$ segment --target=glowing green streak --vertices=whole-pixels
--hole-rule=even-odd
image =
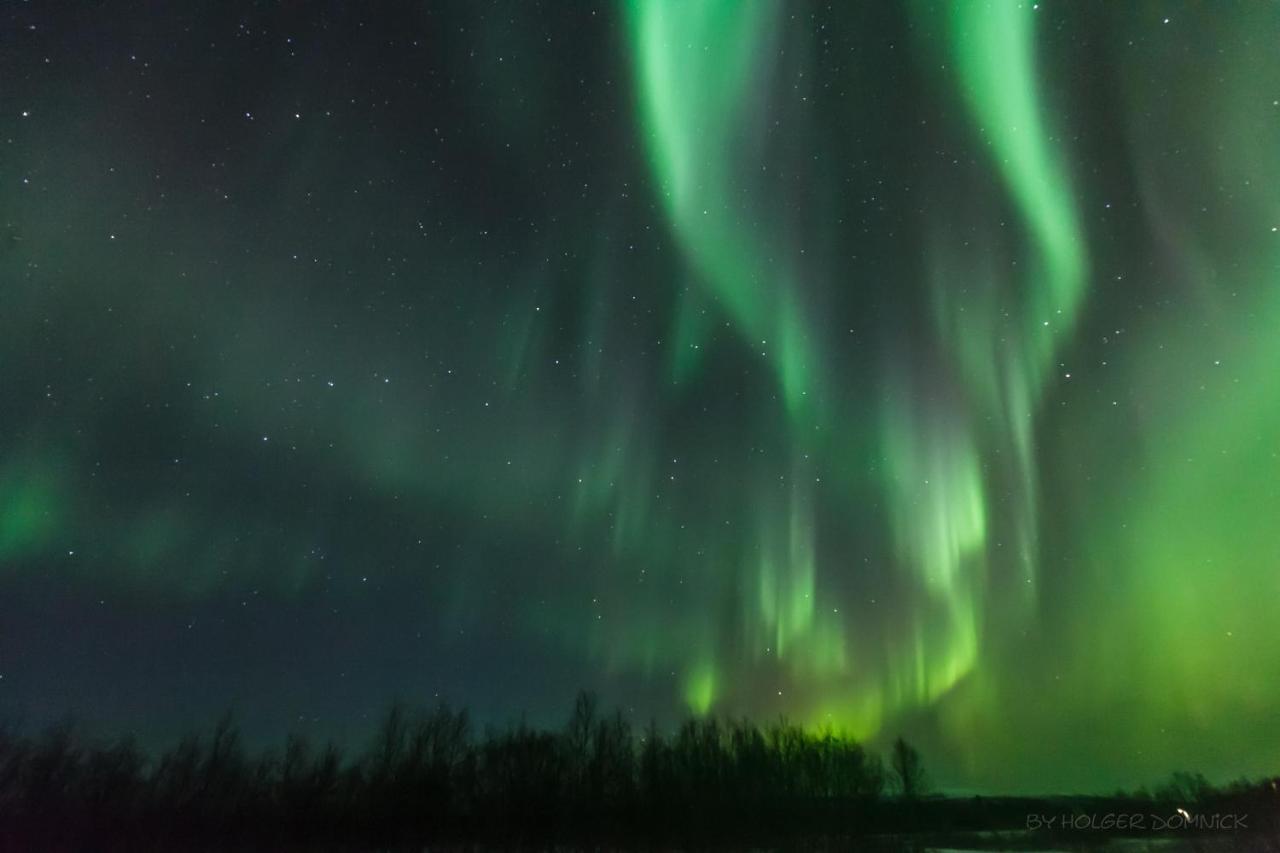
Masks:
[[[978,131],[991,147],[993,157],[1019,210],[1037,254],[1033,277],[1021,286],[1021,297],[1015,300],[991,286],[1001,278],[988,267],[974,271],[990,283],[969,282],[980,291],[980,304],[964,319],[954,313],[960,300],[940,294],[942,324],[957,352],[970,391],[1000,413],[1022,469],[1027,501],[1033,501],[1035,489],[1032,454],[1032,421],[1059,343],[1071,334],[1086,290],[1084,242],[1070,186],[1042,119],[1037,92],[1034,47],[1035,29],[1034,12],[1030,4],[959,2],[949,4],[951,51],[960,72],[961,88]],[[1000,320],[1011,313],[1011,303],[1019,306],[1009,342],[998,349],[993,342],[1009,336]],[[1025,521],[1027,536],[1034,536],[1034,521]]]
[[[936,426],[926,418],[912,423],[910,415],[901,411],[886,428],[888,449],[886,462],[895,513],[893,522],[901,552],[918,569],[926,588],[945,595],[962,583],[961,570],[963,562],[982,555],[986,537],[985,500],[978,456],[962,428],[952,425]]]
[[[833,608],[819,606],[814,523],[808,494],[799,486],[792,489],[789,511],[785,514],[770,506],[764,507],[758,525],[762,537],[757,575],[758,622],[763,634],[755,638],[755,645],[767,644],[778,660],[785,662],[790,672],[799,676],[828,677],[846,671],[847,651],[841,624]],[[786,518],[786,525],[779,525],[778,518]]]
[[[975,127],[986,142],[1029,237],[1034,259],[1029,280],[1011,281],[1007,265],[941,245],[933,247],[933,298],[939,333],[959,367],[952,375],[940,368],[921,382],[900,373],[889,378],[883,423],[884,481],[897,556],[914,572],[919,588],[912,612],[912,635],[892,648],[886,697],[897,706],[934,701],[978,664],[986,605],[1030,601],[1035,588],[1038,533],[1033,421],[1058,345],[1072,330],[1085,290],[1083,239],[1069,185],[1042,120],[1035,75],[1033,11],[1028,4],[961,2],[947,4],[947,51],[958,69],[960,87]],[[998,518],[1017,577],[998,576],[999,593],[990,603],[988,516],[997,514],[989,504],[996,493],[1005,493]],[[934,384],[957,380],[964,391],[939,393]]]
[[[813,382],[814,361],[789,272],[778,269],[769,252],[761,248],[763,235],[757,222],[760,212],[745,208],[740,186],[753,165],[734,162],[751,97],[762,84],[758,60],[766,54],[774,6],[758,0],[694,0],[676,3],[659,0],[636,0],[630,7],[643,128],[652,166],[662,192],[662,202],[677,236],[697,271],[752,347],[766,353],[776,373],[790,411],[800,410]],[[685,376],[698,355],[693,348],[701,318],[677,319],[679,350],[673,359],[676,377]],[[685,298],[680,309],[688,311],[694,302]]]
[[[947,322],[960,333],[953,341],[969,390],[988,411],[974,413],[1002,424],[988,440],[996,453],[1009,446],[1014,451],[1019,490],[1010,521],[1014,558],[1019,563],[1020,588],[1030,596],[1036,590],[1038,541],[1037,484],[1033,445],[1033,422],[1058,346],[1072,333],[1086,287],[1084,241],[1068,180],[1041,117],[1034,60],[1035,14],[1031,4],[958,2],[950,6],[952,50],[960,71],[963,92],[980,133],[987,139],[1038,256],[1031,279],[1019,287],[1021,307],[1006,338],[999,320],[1009,314],[1008,295],[990,286],[984,289],[976,328],[958,316]],[[1004,339],[1008,343],[996,349],[991,342]]]
[[[667,218],[708,299],[681,291],[677,307],[673,369],[677,381],[688,377],[700,359],[711,310],[725,311],[742,339],[769,361],[793,424],[808,423],[817,365],[795,274],[768,240],[769,210],[752,207],[750,191],[761,170],[742,141],[755,125],[754,102],[765,89],[770,66],[760,60],[768,55],[777,6],[757,0],[637,0],[629,6],[639,103],[646,145]],[[845,668],[845,641],[835,613],[818,613],[813,521],[805,493],[794,491],[785,510],[765,500],[756,523],[758,558],[744,567],[757,573],[756,605],[747,607],[748,630],[760,655],[767,648],[796,675],[834,674]],[[686,701],[694,711],[705,714],[719,694],[715,666],[706,660],[686,676]]]
[[[904,647],[892,649],[888,694],[896,706],[909,706],[936,699],[974,666],[978,653],[979,624],[986,569],[986,497],[981,474],[981,460],[963,423],[957,423],[947,411],[935,411],[897,393],[890,395],[884,427],[886,487],[896,554],[915,573],[916,589],[913,630]]]
[[[1030,4],[960,2],[949,5],[951,49],[959,69],[963,93],[979,133],[990,143],[994,159],[1019,210],[1037,256],[1032,278],[1020,286],[1021,298],[1014,300],[990,284],[978,287],[980,300],[965,317],[959,300],[940,295],[945,328],[959,357],[969,390],[1001,416],[1005,436],[994,436],[998,446],[1008,442],[1015,452],[1023,485],[1022,506],[1017,523],[1026,581],[1032,583],[1036,525],[1032,423],[1059,343],[1072,332],[1086,290],[1084,241],[1069,183],[1043,122],[1037,92],[1034,47],[1035,29],[1034,12]],[[986,266],[974,272],[991,283],[1001,278]],[[1010,330],[1000,321],[1011,314],[1010,304],[1019,305]]]
[[[1069,182],[1052,149],[1038,103],[1034,57],[1034,12],[1030,4],[1010,2],[982,3],[961,1],[950,4],[952,47],[961,75],[963,92],[979,130],[992,147],[993,154],[1038,249],[1043,268],[1029,289],[1028,342],[1034,347],[1027,360],[1041,369],[1052,358],[1054,342],[1070,332],[1085,291],[1083,241]]]

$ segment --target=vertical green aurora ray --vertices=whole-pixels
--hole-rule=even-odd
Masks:
[[[886,393],[884,426],[886,495],[895,550],[903,565],[913,569],[912,629],[904,642],[892,644],[887,693],[895,706],[911,706],[936,699],[966,674],[977,661],[987,544],[986,505],[980,457],[963,421],[944,405],[931,401],[906,379],[898,379]]]
[[[817,367],[795,270],[769,246],[766,211],[757,210],[739,187],[760,167],[749,157],[760,92],[766,88],[777,5],[761,0],[693,0],[676,4],[659,0],[636,0],[629,7],[642,131],[667,218],[710,301],[685,292],[677,302],[675,377],[687,377],[696,359],[708,301],[725,311],[742,339],[766,357],[779,386],[792,427],[800,433],[812,430],[812,397]],[[772,506],[765,486],[758,491],[763,516],[758,523],[757,601],[749,610],[757,649],[766,636],[769,650],[794,668],[838,669],[843,663],[843,643],[833,619],[816,620],[814,530],[805,495],[795,490],[786,509]],[[686,674],[686,698],[691,709],[706,712],[716,699],[716,666],[704,658]],[[806,456],[802,449],[791,448],[796,460]]]
[[[1034,421],[1057,351],[1072,332],[1085,292],[1084,241],[1066,173],[1043,121],[1036,76],[1034,15],[1030,4],[959,2],[945,5],[945,51],[958,70],[957,81],[974,126],[988,148],[1031,246],[1030,274],[1020,281],[985,257],[991,246],[960,251],[937,239],[931,256],[934,310],[939,336],[955,367],[940,366],[916,381],[898,371],[887,383],[883,424],[887,497],[898,557],[916,571],[924,587],[918,599],[916,633],[891,668],[891,696],[906,705],[933,701],[978,663],[984,628],[1019,624],[1033,601],[1037,578],[1038,524]],[[1010,545],[995,566],[987,517],[998,517],[1000,538]],[[940,382],[958,386],[941,396],[933,385]],[[917,11],[932,16],[936,8],[918,6]]]
[[[771,259],[764,230],[737,185],[755,164],[739,160],[754,108],[751,98],[765,85],[776,5],[762,0],[694,0],[674,4],[663,0],[635,0],[629,7],[643,133],[665,211],[682,246],[705,285],[751,346],[767,353],[791,412],[801,409],[813,383],[816,364],[809,345],[803,309],[798,300],[792,269]],[[697,357],[698,330],[705,322],[697,314],[699,301],[686,296],[680,300],[674,366],[676,377],[686,376]]]
[[[998,426],[989,440],[998,453],[1011,447],[1015,454],[1020,491],[1014,524],[1023,588],[1033,592],[1036,583],[1037,489],[1034,453],[1034,421],[1056,354],[1072,334],[1087,289],[1085,243],[1069,178],[1045,121],[1038,85],[1035,57],[1035,10],[1031,3],[966,1],[947,4],[949,51],[958,69],[961,92],[979,136],[985,141],[1018,212],[1032,249],[1029,277],[1003,287],[991,264],[983,262],[968,270],[974,281],[956,282],[954,265],[935,275],[936,308],[942,335],[956,356],[967,392],[979,408],[971,414],[975,421],[994,418]],[[975,294],[971,301],[955,294]]]
[[[1038,89],[1035,56],[1035,15],[1031,3],[962,1],[949,4],[950,47],[959,70],[962,92],[978,131],[989,146],[1038,254],[1037,267],[1025,288],[1022,335],[1031,388],[1037,395],[1058,345],[1072,330],[1086,291],[1084,242],[1068,177],[1044,120]]]

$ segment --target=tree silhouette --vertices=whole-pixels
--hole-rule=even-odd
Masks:
[[[921,757],[918,751],[900,736],[893,743],[891,751],[891,761],[892,775],[896,790],[904,800],[914,800],[927,793],[928,782]]]

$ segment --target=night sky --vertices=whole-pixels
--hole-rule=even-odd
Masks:
[[[780,3],[733,0],[504,3],[38,3],[0,3],[0,717],[33,729],[72,713],[91,728],[161,745],[233,708],[253,742],[277,742],[290,730],[360,745],[392,698],[467,705],[481,722],[559,724],[580,687],[642,723],[709,713],[837,726],[877,746],[901,732],[918,744],[937,783],[953,790],[1103,790],[1149,783],[1183,767],[1219,780],[1280,770],[1280,12],[1275,3]]]

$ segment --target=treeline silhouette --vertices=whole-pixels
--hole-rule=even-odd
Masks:
[[[206,734],[189,736],[157,756],[148,755],[129,737],[110,744],[87,743],[69,723],[30,737],[0,729],[0,850],[108,849],[153,850],[233,845],[236,849],[384,849],[432,843],[665,842],[720,843],[796,836],[848,838],[876,833],[1014,828],[1037,800],[930,799],[921,755],[901,738],[892,747],[889,767],[855,741],[831,731],[817,733],[783,721],[764,726],[714,718],[689,720],[669,735],[651,725],[637,732],[620,713],[602,714],[591,694],[582,693],[562,730],[546,731],[524,725],[478,733],[466,713],[442,704],[429,710],[393,705],[366,751],[350,757],[333,744],[318,747],[295,734],[280,748],[249,754],[230,714]],[[1188,803],[1220,796],[1202,778],[1183,774],[1171,795]]]
[[[156,757],[147,756],[130,737],[103,746],[84,743],[72,724],[58,725],[31,739],[0,731],[0,830],[11,843],[18,837],[50,843],[88,837],[177,842],[211,838],[268,844],[350,841],[380,846],[489,837],[519,839],[677,832],[721,832],[728,825],[763,830],[777,820],[854,818],[897,777],[859,744],[832,732],[816,734],[782,721],[760,728],[744,721],[689,720],[669,737],[652,725],[638,734],[620,713],[602,714],[593,695],[579,694],[566,727],[555,732],[523,725],[477,734],[466,712],[443,705],[418,711],[397,703],[389,710],[366,753],[350,758],[332,743],[318,748],[299,735],[290,736],[282,749],[249,755],[230,714],[204,736],[191,735]],[[904,742],[898,750],[915,757],[905,776],[908,796],[923,790],[918,757]]]

